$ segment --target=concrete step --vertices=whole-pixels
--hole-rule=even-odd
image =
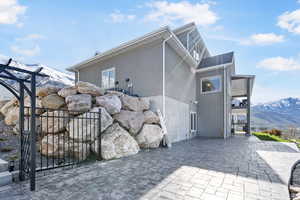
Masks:
[[[12,183],[12,174],[10,172],[6,171],[7,172],[1,172],[0,175],[0,186],[4,186],[9,184]]]
[[[1,159],[0,160],[0,172],[3,172],[8,171],[8,162]]]

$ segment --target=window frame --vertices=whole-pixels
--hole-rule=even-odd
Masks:
[[[198,127],[197,118],[197,112],[191,111],[190,114],[190,132],[192,133],[197,132]]]
[[[108,89],[114,88],[115,87],[116,73],[115,67],[110,67],[112,68],[108,68],[106,69],[101,71],[101,88]],[[110,72],[113,71],[114,73],[114,79],[113,84],[111,87],[108,83],[108,87],[104,87],[103,80],[103,74],[106,72]]]
[[[200,90],[201,94],[209,94],[218,93],[222,91],[222,76],[220,75],[216,75],[214,76],[210,76],[202,77],[200,80]],[[219,89],[213,91],[209,91],[203,92],[202,88],[203,80],[208,79],[214,79],[212,78],[216,78],[220,79],[220,85]]]

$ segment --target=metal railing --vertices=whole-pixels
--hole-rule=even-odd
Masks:
[[[68,166],[75,165],[87,160],[91,157],[101,159],[101,109],[97,112],[86,112],[70,111],[62,109],[54,109],[36,108],[36,128],[37,140],[35,145],[37,145],[36,159],[36,171],[43,171]],[[24,136],[29,135],[30,125],[30,118],[31,116],[30,109],[26,107],[25,110],[24,120],[22,120],[24,124]],[[28,148],[21,148],[21,153],[24,158],[29,157]],[[24,147],[30,141],[24,138],[22,142]],[[23,168],[27,168],[25,165]]]

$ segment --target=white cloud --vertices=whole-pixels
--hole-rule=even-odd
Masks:
[[[46,39],[46,37],[42,35],[38,34],[28,34],[30,35],[26,35],[25,37],[15,39],[18,41],[34,40]]]
[[[124,14],[119,11],[115,11],[109,15],[112,22],[115,23],[121,23],[131,21],[135,19],[137,17],[134,15],[128,15]]]
[[[195,22],[198,25],[205,26],[213,24],[219,19],[215,12],[211,11],[210,7],[212,3],[197,3],[193,4],[187,1],[175,2],[159,1],[155,1],[148,4],[148,6],[153,9],[145,16],[145,21],[152,21],[159,22],[162,24],[170,24]]]
[[[16,53],[21,55],[28,56],[34,56],[40,53],[40,47],[37,45],[36,44],[33,48],[29,48],[29,49],[22,48],[18,46],[11,46],[11,50]]]
[[[268,45],[276,43],[279,43],[284,41],[284,36],[282,35],[277,35],[273,33],[262,33],[258,34],[255,34],[251,35],[249,39],[244,41],[241,41],[241,44],[250,45]]]
[[[297,9],[297,10],[290,12],[286,12],[281,15],[278,17],[278,21],[277,25],[283,29],[289,30],[288,31],[296,34],[300,34],[300,9]]]
[[[26,10],[26,7],[19,4],[17,0],[1,0],[0,3],[0,24],[18,24],[18,22],[19,16],[24,14]]]
[[[293,58],[286,58],[278,56],[279,57],[273,57],[265,59],[259,62],[257,66],[260,68],[262,68],[275,71],[287,71],[300,70],[300,62],[297,60]]]

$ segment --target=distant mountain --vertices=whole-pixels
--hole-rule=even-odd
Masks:
[[[298,98],[293,98],[289,97],[291,98],[287,98],[276,101],[271,102],[262,104],[259,104],[252,106],[252,123],[254,127],[258,127],[277,128],[283,129],[287,128],[291,126],[296,127],[300,127],[300,99]]]
[[[37,77],[37,87],[53,86],[62,87],[75,84],[74,83],[74,75],[70,74],[66,72],[62,72],[42,64],[24,64],[20,62],[16,61],[12,61],[10,65],[11,66],[12,66],[31,71],[35,71],[37,69],[41,67],[43,68],[41,72],[42,73],[46,74],[50,77]],[[5,99],[11,96],[10,94],[4,87],[0,86],[0,99]],[[16,81],[12,80],[3,80],[6,82],[11,85],[12,85],[16,88],[18,88],[18,84]],[[19,77],[24,77],[24,73],[14,72],[15,75]],[[5,63],[0,61],[1,64]]]

